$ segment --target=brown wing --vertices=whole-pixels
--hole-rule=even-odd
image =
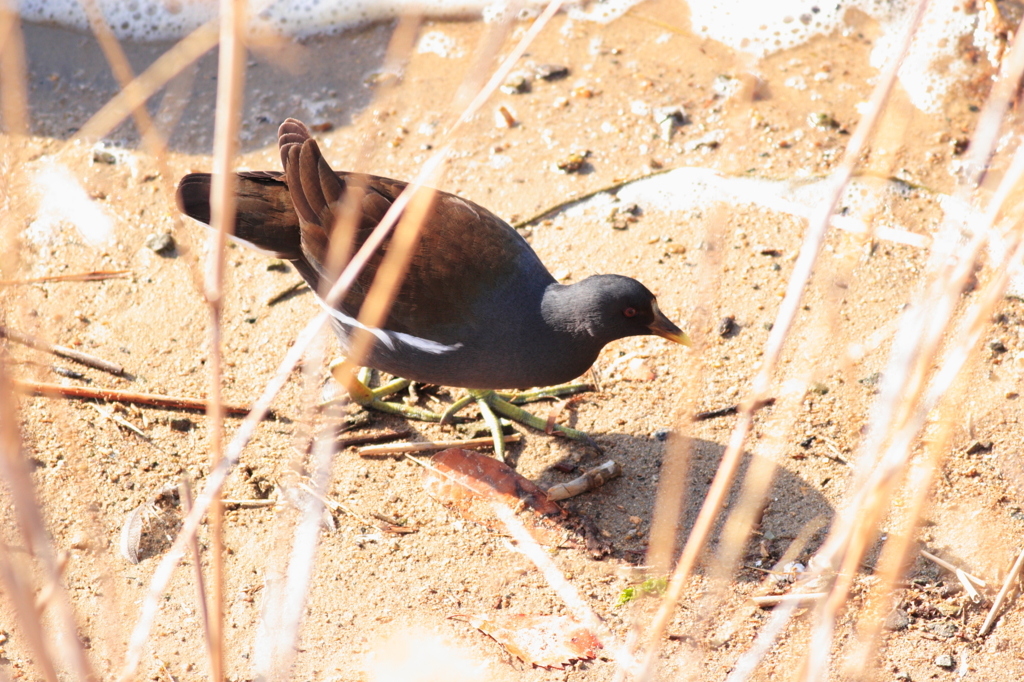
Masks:
[[[432,209],[421,232],[419,245],[385,327],[390,330],[426,337],[443,342],[458,340],[457,329],[467,323],[477,301],[491,290],[503,287],[518,270],[524,258],[533,267],[543,267],[526,242],[511,227],[488,210],[448,193],[437,192]],[[289,190],[301,227],[302,248],[306,259],[321,277],[325,276],[330,233],[336,223],[334,212],[347,203],[337,201],[348,191],[358,198],[359,215],[352,254],[367,238],[408,183],[375,176],[332,171],[302,123],[290,119],[281,126],[279,142]],[[387,243],[369,262],[341,306],[346,314],[356,316],[387,248]]]

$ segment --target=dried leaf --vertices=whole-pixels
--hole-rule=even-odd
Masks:
[[[592,660],[602,646],[597,637],[579,622],[568,616],[510,614],[478,615],[465,616],[469,623],[494,639],[510,653],[526,663],[540,667],[560,670],[575,660]]]
[[[120,540],[120,550],[123,556],[132,564],[138,564],[140,560],[139,554],[141,542],[143,525],[144,521],[143,516],[143,508],[148,505],[144,504],[138,506],[129,513],[122,528]]]
[[[504,525],[494,516],[493,505],[498,502],[516,511],[522,522],[538,543],[547,546],[572,546],[585,545],[595,558],[606,555],[610,550],[592,523],[582,517],[570,515],[548,498],[544,490],[503,463],[491,457],[473,451],[451,448],[431,457],[432,468],[425,468],[422,481],[426,492],[439,502],[464,518],[498,532],[504,531]]]

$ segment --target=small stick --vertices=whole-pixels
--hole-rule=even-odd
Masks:
[[[302,292],[302,289],[307,287],[305,281],[299,281],[274,296],[267,301],[266,306],[271,307],[283,302]]]
[[[99,281],[116,278],[131,273],[131,270],[114,270],[110,271],[102,270],[83,273],[64,275],[58,275],[28,279],[0,280],[0,286],[10,286],[57,282]]]
[[[335,442],[339,448],[344,448],[368,444],[388,442],[403,438],[407,438],[412,432],[408,427],[401,429],[394,429],[374,434],[355,435],[342,438],[338,438]]]
[[[735,415],[739,409],[740,405],[732,405],[732,406],[695,414],[692,421],[699,422],[721,417]],[[774,404],[776,399],[772,397],[760,401],[754,406],[753,411],[755,411]]]
[[[547,489],[547,495],[550,501],[559,501],[598,488],[612,479],[621,475],[622,471],[621,465],[611,460],[587,471],[581,476],[569,482],[555,485]]]
[[[366,447],[359,450],[358,454],[362,456],[399,455],[408,453],[448,449],[457,447],[474,449],[493,445],[493,437],[482,437],[471,439],[448,441],[429,441],[413,443],[400,443]],[[513,434],[504,437],[504,443],[510,443],[518,442],[521,438],[521,434]]]
[[[75,361],[86,366],[105,371],[118,376],[123,375],[125,371],[123,366],[88,354],[65,347],[51,344],[46,341],[6,327],[0,326],[0,337],[46,352]]]
[[[1007,576],[979,632],[979,636],[985,636],[990,630],[994,623],[999,612],[1011,589],[1016,582],[1019,574],[1024,563],[1024,549],[1018,556],[1011,570]]]
[[[228,499],[226,498],[221,500],[222,505],[226,507],[245,508],[259,508],[277,505],[278,500],[264,499]]]
[[[920,550],[920,555],[931,561],[937,565],[955,574],[957,574],[960,569],[956,566],[924,550]],[[983,580],[963,571],[964,576],[980,588],[987,588],[987,583]]]
[[[956,576],[959,581],[967,593],[972,602],[977,604],[981,602],[983,598],[974,586],[965,572],[961,569],[957,569]]]
[[[173,409],[203,411],[207,410],[207,401],[199,399],[141,393],[112,389],[106,389],[78,386],[69,386],[24,380],[13,380],[13,384],[16,389],[25,393],[50,397],[89,399],[137,404]],[[247,415],[250,409],[246,406],[230,405],[225,404],[224,409],[228,414]]]
[[[128,421],[115,414],[111,411],[104,409],[94,403],[89,403],[90,406],[96,410],[99,414],[121,426],[128,429],[144,440],[152,444],[151,438],[139,429]]]
[[[828,592],[814,592],[816,593],[794,594],[759,596],[751,597],[751,602],[761,608],[767,608],[782,604],[786,604],[796,602],[796,606],[808,606],[828,596]]]
[[[209,646],[211,627],[207,602],[207,592],[202,567],[202,556],[198,537],[194,536],[190,541],[190,545],[193,556],[197,604],[204,627],[204,632]],[[186,515],[190,512],[193,505],[193,499],[191,485],[188,477],[184,476],[179,480],[178,490],[183,509]]]

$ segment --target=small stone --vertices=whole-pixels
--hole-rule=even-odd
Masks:
[[[148,236],[145,242],[145,246],[159,255],[166,257],[173,255],[176,251],[176,244],[173,236],[169,233],[159,233]]]
[[[684,145],[684,151],[691,152],[701,149],[708,150],[712,150],[718,147],[724,139],[724,131],[720,130],[714,130],[695,140],[688,142]]]
[[[95,163],[102,163],[112,165],[116,165],[120,160],[119,155],[116,150],[111,149],[100,143],[93,147],[92,152],[92,161]]]
[[[666,441],[670,433],[670,429],[657,429],[652,435],[654,439],[660,442]]]
[[[661,137],[663,141],[670,142],[673,134],[676,128],[681,127],[687,123],[686,113],[684,109],[681,105],[655,106],[651,111],[654,119],[661,131]]]
[[[807,121],[810,126],[820,129],[827,130],[833,130],[838,129],[841,127],[838,121],[828,113],[820,112],[815,112],[808,115]]]
[[[531,84],[527,74],[520,72],[516,72],[509,75],[505,81],[500,87],[501,91],[507,94],[512,95],[527,93],[531,90]]]
[[[89,548],[90,544],[88,536],[81,532],[76,532],[72,537],[70,543],[70,548],[77,550],[85,550]]]
[[[880,381],[882,375],[878,372],[874,373],[858,380],[858,382],[867,387],[872,388],[876,387]]]
[[[286,273],[292,269],[286,261],[278,259],[274,259],[267,264],[266,269],[269,272],[279,272]]]
[[[176,431],[185,432],[191,431],[194,427],[194,423],[190,418],[183,417],[171,419],[169,423],[171,428]]]
[[[730,315],[721,319],[718,325],[717,330],[718,335],[722,338],[732,338],[738,334],[740,327],[736,322],[734,316]]]
[[[809,389],[811,392],[819,395],[823,395],[828,394],[829,390],[828,386],[820,382],[815,382],[811,384]]]
[[[927,630],[934,634],[938,637],[944,639],[949,639],[955,637],[957,634],[958,629],[956,623],[946,622],[928,623]]]
[[[966,451],[966,454],[973,455],[991,451],[993,447],[993,442],[990,440],[976,440],[970,445]]]
[[[895,679],[901,682],[911,682],[912,679],[908,671],[900,671],[895,674]]]
[[[568,157],[561,161],[556,163],[556,168],[565,173],[576,173],[581,171],[586,163],[586,160],[590,154],[589,149],[582,152],[573,152]]]
[[[550,81],[559,80],[565,78],[569,75],[569,69],[567,66],[552,64],[538,64],[533,67],[534,75],[538,78],[545,81]]]
[[[312,132],[322,133],[329,132],[335,128],[333,122],[327,121],[321,121],[323,122],[312,123],[309,127]]]
[[[939,667],[946,669],[951,669],[955,666],[955,662],[951,655],[947,654],[941,654],[934,659],[934,663]]]
[[[905,610],[897,608],[890,612],[884,621],[883,626],[886,630],[893,631],[898,631],[906,629],[910,624],[910,618]]]
[[[999,340],[994,340],[989,343],[989,349],[995,354],[1001,354],[1007,352],[1007,348],[1003,342]]]

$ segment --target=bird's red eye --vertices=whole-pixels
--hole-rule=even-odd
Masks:
[[[637,313],[636,309],[632,307],[628,307],[622,311],[625,317],[630,318],[635,317]]]

